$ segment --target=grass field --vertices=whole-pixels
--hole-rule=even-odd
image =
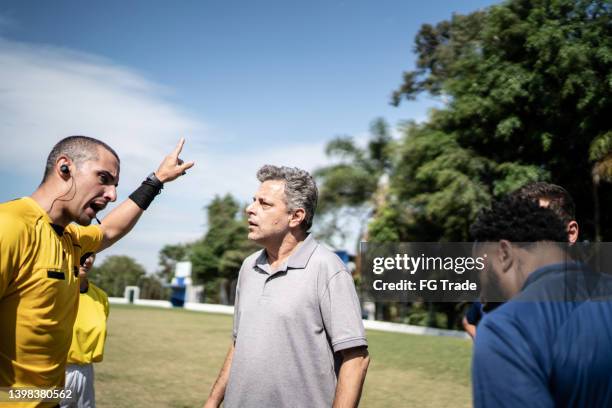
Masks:
[[[231,337],[231,316],[176,310],[112,305],[109,321],[109,333],[103,362],[96,364],[96,397],[99,408],[178,407],[201,407],[224,359]],[[471,347],[469,340],[368,331],[368,338],[371,361],[361,403],[362,407],[466,407],[471,405],[469,370]]]

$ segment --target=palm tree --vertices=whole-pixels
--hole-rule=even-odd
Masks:
[[[383,201],[381,196],[384,195],[386,175],[388,175],[392,161],[391,154],[392,138],[389,132],[389,126],[382,117],[371,122],[369,142],[365,148],[360,148],[353,138],[349,136],[341,136],[330,141],[326,147],[326,153],[328,157],[338,160],[336,164],[317,169],[314,174],[319,181],[320,188],[318,212],[331,216],[331,222],[328,223],[323,235],[329,237],[336,233],[343,235],[342,229],[339,225],[338,214],[344,212],[362,213],[359,239],[365,231],[365,226]]]

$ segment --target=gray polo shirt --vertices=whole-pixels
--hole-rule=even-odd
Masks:
[[[310,234],[278,270],[272,271],[267,259],[265,250],[258,251],[247,258],[242,264],[237,285],[233,335],[235,340],[235,349],[224,403],[224,407],[330,407],[333,402],[340,359],[334,353],[345,349],[367,345],[359,303],[352,278],[342,261],[332,252],[320,245]]]

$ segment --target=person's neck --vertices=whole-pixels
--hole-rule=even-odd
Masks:
[[[566,252],[554,244],[545,242],[546,243],[539,243],[529,252],[531,256],[527,257],[523,262],[522,268],[524,272],[524,280],[527,280],[531,274],[540,269],[547,266],[557,264],[564,263],[572,260]]]
[[[300,230],[301,231],[290,232],[284,236],[281,240],[269,245],[265,246],[266,253],[268,260],[268,262],[273,269],[281,265],[297,248],[301,242],[305,240],[307,234]]]
[[[69,224],[71,220],[66,214],[63,201],[57,199],[62,197],[63,192],[59,191],[48,183],[44,183],[31,194],[30,198],[34,200],[48,215],[52,223],[60,226],[65,227]]]

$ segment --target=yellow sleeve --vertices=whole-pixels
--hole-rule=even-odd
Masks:
[[[95,225],[91,225],[86,227],[75,224],[70,224],[67,229],[69,228],[70,232],[81,247],[81,254],[84,254],[92,252],[96,252],[99,246],[103,239],[103,234],[102,230],[99,226]]]
[[[26,226],[23,222],[8,214],[0,213],[0,298],[2,298],[9,284],[16,276],[19,271],[22,261],[26,255],[24,252],[30,249],[29,243],[30,239]]]

